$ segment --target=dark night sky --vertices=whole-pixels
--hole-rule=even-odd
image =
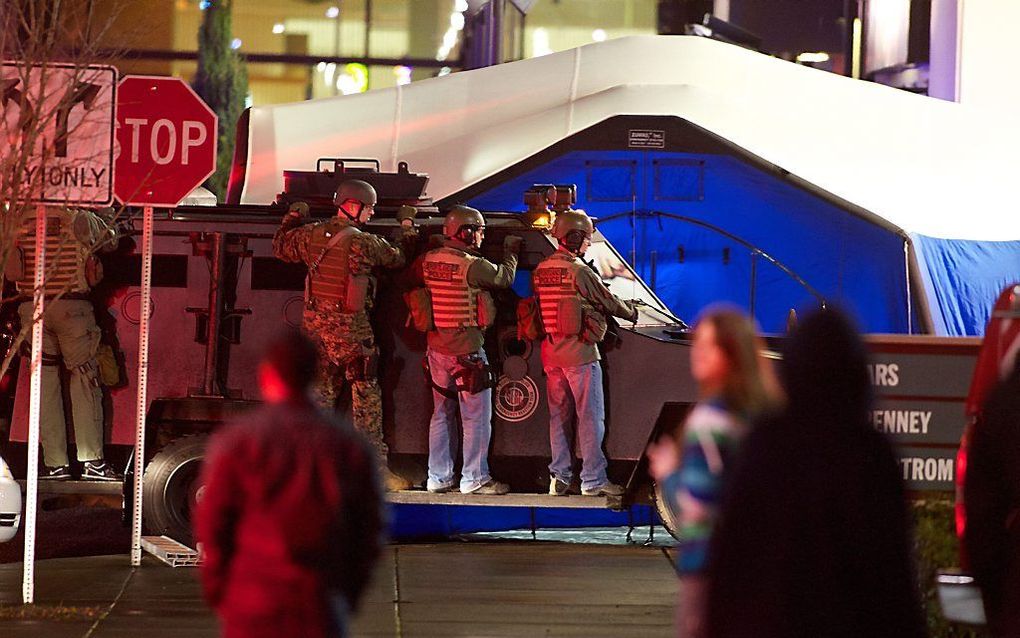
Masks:
[[[765,50],[774,53],[785,51],[841,51],[843,39],[841,18],[843,14],[843,0],[730,0],[730,21],[739,26],[763,38]]]

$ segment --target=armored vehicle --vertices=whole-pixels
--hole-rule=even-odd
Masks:
[[[124,492],[130,500],[132,474],[138,466],[144,470],[144,521],[150,533],[188,539],[192,505],[200,495],[199,471],[209,433],[258,402],[255,371],[262,343],[282,325],[301,325],[305,268],[273,258],[271,239],[289,205],[297,200],[309,204],[312,220],[335,215],[331,195],[342,180],[356,178],[371,182],[381,197],[368,231],[386,236],[397,224],[393,216],[401,204],[418,207],[419,253],[442,235],[442,216],[426,194],[428,177],[401,164],[395,173],[380,172],[378,162],[323,158],[314,171],[286,171],[284,190],[273,205],[184,206],[157,212],[154,228],[153,273],[145,460],[129,463]],[[617,296],[641,302],[638,322],[621,326],[604,354],[607,409],[606,446],[612,479],[628,486],[630,500],[646,482],[637,466],[659,420],[678,420],[695,395],[689,375],[685,323],[674,317],[598,232],[588,256]],[[485,212],[487,232],[482,254],[499,262],[505,235],[513,233],[524,238],[519,269],[513,288],[497,295],[497,320],[484,345],[495,374],[493,436],[490,460],[494,475],[510,482],[514,492],[540,493],[548,486],[548,413],[538,345],[517,338],[516,301],[530,293],[530,270],[556,247],[546,230],[555,212],[546,205],[558,191],[561,209],[573,188],[546,186],[528,192],[529,210]],[[384,400],[384,427],[392,468],[418,484],[424,481],[432,391],[423,370],[425,335],[411,327],[402,294],[409,289],[408,273],[380,274],[374,319],[381,355],[379,374]],[[106,279],[96,291],[100,323],[122,354],[122,385],[109,393],[106,409],[112,444],[133,445],[135,388],[140,298],[140,251],[129,238],[105,262]],[[28,393],[19,393],[13,422],[24,422]]]

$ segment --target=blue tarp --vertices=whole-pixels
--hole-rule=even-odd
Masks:
[[[1005,286],[1020,282],[1020,241],[1007,241],[999,242],[940,239],[912,233],[911,238],[915,247],[937,334],[979,336],[983,334],[995,301]]]
[[[714,301],[728,301],[749,309],[754,302],[754,315],[765,332],[783,332],[789,309],[804,309],[817,301],[811,291],[754,251],[758,249],[785,265],[830,302],[848,308],[867,332],[905,333],[918,330],[916,320],[908,320],[909,310],[904,236],[862,218],[806,190],[730,156],[643,150],[620,151],[582,150],[570,152],[504,182],[468,200],[481,210],[520,210],[522,192],[536,183],[575,183],[578,188],[578,206],[600,219],[598,228],[677,316],[689,320]]]

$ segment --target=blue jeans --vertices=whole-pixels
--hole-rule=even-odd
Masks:
[[[429,431],[428,489],[437,489],[451,485],[454,480],[454,466],[453,455],[456,443],[450,436],[459,406],[463,433],[463,464],[460,483],[460,491],[468,494],[490,480],[487,456],[491,437],[491,425],[492,405],[490,387],[475,394],[458,391],[455,399],[445,396],[433,388],[434,408]],[[454,376],[461,367],[456,356],[444,354],[429,350],[427,354],[433,382],[440,387],[456,393],[456,384]],[[483,361],[487,361],[484,351],[480,350],[477,354]]]
[[[577,423],[577,436],[582,457],[581,484],[582,489],[599,488],[608,482],[606,470],[608,464],[602,448],[605,431],[605,414],[601,367],[598,360],[590,363],[568,367],[545,367],[550,418],[550,443],[552,458],[549,468],[551,474],[565,483],[570,483],[573,475],[570,430],[576,411]]]

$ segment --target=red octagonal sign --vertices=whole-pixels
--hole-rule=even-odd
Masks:
[[[126,76],[119,82],[117,97],[117,145],[114,181],[115,194],[121,202],[128,205],[174,207],[195,188],[200,185],[216,170],[217,116],[185,82],[176,78],[152,76]]]

